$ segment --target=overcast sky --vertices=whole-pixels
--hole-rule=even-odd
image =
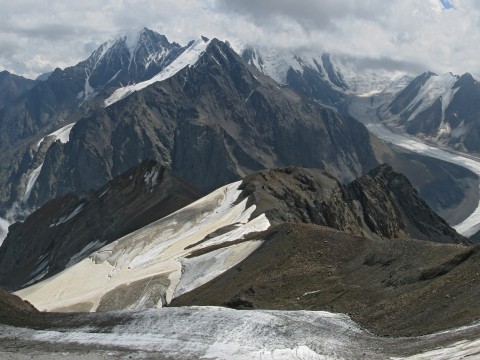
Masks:
[[[308,49],[319,52],[323,51],[376,60],[376,64],[397,62],[411,64],[438,72],[462,73],[467,71],[480,73],[480,64],[477,47],[480,43],[480,1],[474,0],[250,0],[88,0],[77,1],[33,0],[0,0],[0,68],[29,77],[60,67],[70,66],[86,58],[103,42],[121,32],[139,28],[145,26],[166,35],[169,40],[183,44],[202,35],[253,44],[266,44],[278,47]]]

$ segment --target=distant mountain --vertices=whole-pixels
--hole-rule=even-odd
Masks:
[[[0,249],[0,286],[12,290],[35,283],[51,276],[78,262],[103,246],[176,211],[201,197],[202,193],[185,181],[153,161],[147,161],[117,177],[98,190],[85,193],[74,193],[52,200],[30,215],[24,222],[12,225],[3,245]]]
[[[35,85],[35,81],[24,78],[10,73],[6,71],[2,71],[0,74],[0,109],[1,109],[12,102],[18,97],[30,89]]]
[[[39,75],[35,80],[38,81],[45,81],[51,76],[52,72],[50,71],[51,72],[47,72]]]
[[[349,88],[338,68],[333,63],[329,54],[325,53],[318,56],[307,55],[300,55],[290,51],[274,49],[260,49],[251,47],[247,47],[241,51],[242,58],[250,65],[255,67],[261,72],[281,84],[287,85],[294,89],[300,94],[304,96],[310,97],[326,105],[335,106],[341,108],[346,100],[345,92]]]
[[[236,180],[253,171],[278,166],[298,165],[325,169],[344,181],[349,181],[367,171],[377,164],[366,128],[355,120],[300,96],[289,88],[279,88],[278,84],[249,66],[226,44],[217,40],[201,39],[193,44],[157,77],[163,81],[140,83],[117,90],[108,100],[106,109],[99,109],[77,122],[73,128],[66,143],[56,142],[49,147],[40,171],[29,196],[28,204],[39,206],[54,197],[73,191],[79,191],[100,187],[107,181],[146,159],[155,159],[200,188],[210,190]]]
[[[389,107],[390,114],[385,114],[391,125],[403,127],[408,133],[442,145],[447,145],[459,150],[469,152],[480,152],[479,124],[480,106],[480,84],[469,73],[459,76],[448,73],[441,76],[428,72],[419,76],[395,97]]]

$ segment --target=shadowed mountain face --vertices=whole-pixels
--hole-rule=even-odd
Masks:
[[[343,181],[349,181],[375,166],[376,162],[366,128],[355,120],[323,107],[312,101],[301,97],[291,90],[276,83],[245,64],[241,58],[223,42],[212,40],[195,65],[185,68],[167,80],[156,83],[77,122],[66,144],[54,143],[46,154],[44,164],[28,201],[33,204],[41,204],[53,197],[70,192],[96,187],[146,158],[155,159],[200,188],[210,190],[238,179],[243,175],[266,168],[294,165],[325,169]]]
[[[190,184],[154,161],[147,161],[111,181],[98,190],[85,193],[72,193],[50,201],[32,214],[22,223],[17,223],[11,226],[9,234],[0,250],[0,286],[14,291],[27,284],[32,284],[42,279],[47,278],[78,262],[103,246],[117,239],[157,220],[187,205],[201,197],[202,193]]]

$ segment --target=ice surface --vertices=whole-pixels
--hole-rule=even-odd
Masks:
[[[355,337],[360,337],[365,333],[345,315],[322,312],[300,311],[242,311],[213,307],[189,307],[187,308],[166,308],[159,310],[152,310],[133,314],[134,318],[125,324],[116,327],[111,331],[103,333],[80,329],[72,332],[40,331],[22,334],[22,338],[40,341],[109,346],[160,353],[164,356],[176,359],[190,358],[221,359],[306,359],[326,359],[353,358],[353,354],[360,355],[361,345]]]
[[[159,275],[169,278],[170,284],[165,294],[167,301],[171,301],[176,287],[192,289],[211,279],[211,274],[220,274],[244,259],[258,247],[258,241],[251,241],[231,246],[229,242],[241,239],[248,233],[265,230],[271,225],[263,214],[250,220],[256,206],[247,206],[248,198],[238,202],[241,182],[237,182],[218,189],[205,197],[174,213],[101,248],[90,256],[57,275],[42,282],[20,291],[19,295],[33,303],[39,309],[50,310],[82,303],[92,303],[91,311],[95,310],[104,294],[120,286]],[[185,261],[186,256],[197,250],[212,245],[223,245],[224,249],[210,253],[210,261],[207,255]],[[214,237],[206,242],[202,242],[207,236],[222,228],[235,225],[234,229],[222,235]],[[198,280],[190,277],[183,279],[182,263],[188,264],[185,274],[198,274]],[[59,219],[65,221],[80,210]],[[210,270],[205,264],[211,264]]]
[[[165,80],[173,76],[178,72],[188,66],[194,65],[205,51],[209,44],[209,41],[205,41],[201,38],[196,41],[169,65],[158,74],[149,80],[117,89],[110,97],[105,100],[104,105],[107,107],[118,101],[127,97],[134,92],[139,91],[156,82]]]

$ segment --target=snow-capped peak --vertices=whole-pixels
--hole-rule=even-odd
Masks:
[[[154,77],[146,81],[120,88],[115,91],[104,103],[106,108],[107,107],[118,101],[127,97],[134,92],[141,90],[156,82],[163,81],[171,77],[186,67],[194,65],[207,48],[210,42],[211,41],[203,37],[190,44],[190,46],[175,60]]]
[[[430,107],[436,100],[440,98],[442,103],[442,121],[446,109],[452,100],[455,93],[459,89],[454,89],[454,85],[459,77],[451,73],[447,73],[442,75],[438,75],[432,74],[421,88],[416,96],[406,109],[406,111],[412,111],[408,119],[409,121],[413,119],[424,110]]]

